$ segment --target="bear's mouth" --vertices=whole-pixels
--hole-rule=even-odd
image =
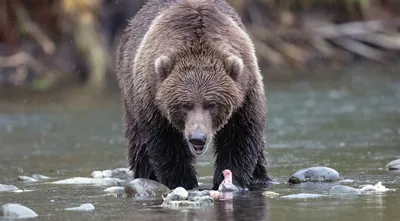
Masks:
[[[205,147],[205,145],[198,145],[190,144],[190,147],[193,153],[197,155],[202,155],[200,154],[204,153]]]

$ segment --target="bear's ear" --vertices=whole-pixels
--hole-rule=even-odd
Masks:
[[[155,71],[161,81],[165,80],[167,78],[171,71],[172,67],[172,61],[170,57],[165,55],[160,55],[155,61]]]
[[[242,74],[244,67],[242,59],[239,58],[239,57],[232,55],[233,56],[229,56],[226,61],[226,69],[231,78],[236,81],[238,78],[238,76]]]

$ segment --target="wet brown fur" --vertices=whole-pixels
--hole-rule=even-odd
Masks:
[[[214,98],[220,107],[212,113],[214,137],[214,151],[216,155],[214,182],[213,189],[217,188],[223,179],[222,169],[232,170],[234,184],[243,187],[261,184],[268,184],[269,180],[266,169],[265,144],[266,102],[261,75],[258,67],[253,45],[236,13],[224,0],[150,0],[131,21],[122,36],[117,55],[117,77],[120,86],[124,110],[125,135],[128,146],[128,161],[137,178],[149,178],[160,182],[172,188],[180,186],[190,189],[197,188],[196,173],[193,166],[195,160],[186,143],[183,132],[185,123],[178,110],[174,107],[185,101],[192,101],[200,98],[196,104]],[[161,60],[164,75],[157,72],[155,62],[161,56],[165,56],[166,60]],[[234,65],[237,57],[243,66]]]

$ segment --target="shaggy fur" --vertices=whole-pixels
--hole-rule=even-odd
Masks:
[[[239,187],[245,188],[254,185],[268,185],[270,180],[267,174],[264,137],[266,120],[266,99],[253,45],[236,13],[224,0],[149,0],[131,21],[122,36],[117,55],[117,77],[121,91],[124,110],[125,135],[128,146],[128,160],[136,178],[149,178],[160,182],[171,188],[181,186],[187,189],[193,189],[198,187],[194,165],[195,157],[188,146],[186,135],[191,121],[200,121],[204,123],[204,130],[212,139],[216,157],[213,189],[217,189],[223,179],[222,170],[227,169],[231,170],[233,175],[233,183]]]

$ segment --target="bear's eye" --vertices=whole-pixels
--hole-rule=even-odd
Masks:
[[[204,106],[205,109],[212,109],[216,108],[217,104],[214,102],[208,102],[210,103],[206,103]]]
[[[186,112],[186,111],[190,111],[193,107],[193,105],[189,103],[184,103],[181,105],[181,109]]]

